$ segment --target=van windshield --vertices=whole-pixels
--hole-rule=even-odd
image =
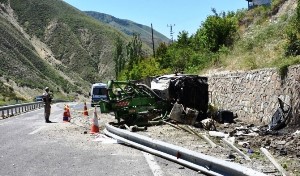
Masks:
[[[107,95],[107,90],[108,89],[104,88],[95,87],[93,90],[93,95]]]

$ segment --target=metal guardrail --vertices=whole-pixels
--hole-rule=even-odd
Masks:
[[[265,174],[246,167],[236,163],[230,162],[216,158],[212,156],[207,155],[193,151],[161,141],[152,139],[148,137],[130,132],[122,129],[117,128],[107,123],[104,131],[107,135],[112,137],[125,143],[153,154],[166,158],[170,160],[181,164],[193,169],[200,171],[209,175],[222,176],[226,175],[235,176],[266,176]]]
[[[28,103],[20,104],[5,106],[0,106],[0,115],[1,113],[0,120],[2,116],[2,119],[6,118],[19,114],[33,110],[40,108],[44,106],[44,103],[42,102],[34,102],[32,103]]]

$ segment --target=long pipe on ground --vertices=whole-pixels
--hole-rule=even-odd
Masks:
[[[245,167],[236,163],[226,161],[207,155],[199,153],[177,146],[171,144],[156,140],[152,139],[148,137],[117,128],[107,123],[106,126],[105,134],[112,137],[124,142],[135,147],[153,154],[166,158],[190,168],[197,170],[210,175],[219,175],[242,176],[251,176],[255,175],[260,176],[266,176],[265,174],[261,173],[250,168]]]

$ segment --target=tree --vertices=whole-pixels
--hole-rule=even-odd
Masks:
[[[162,44],[161,42],[156,50],[156,55],[159,59],[160,56],[161,58],[165,56],[167,52],[168,48],[167,44],[164,42],[162,42]]]
[[[114,57],[115,65],[115,71],[116,77],[117,79],[120,73],[124,68],[125,64],[125,60],[123,48],[124,48],[124,43],[119,36],[116,39],[115,44],[115,48],[116,46],[115,51]]]
[[[164,43],[160,43],[156,51],[156,57],[160,67],[161,68],[163,69],[168,68],[171,66],[171,60],[172,60],[168,53],[169,48],[166,43],[162,42]]]
[[[132,41],[128,43],[126,48],[127,50],[128,67],[128,71],[131,71],[134,65],[135,64],[139,63],[143,57],[142,54],[142,42],[140,38],[140,35],[136,33],[134,33],[133,36]]]
[[[190,43],[188,33],[187,31],[182,31],[181,33],[180,31],[177,37],[178,38],[177,41],[177,45],[181,47],[188,47]]]
[[[227,14],[223,12],[219,14],[217,14],[216,10],[212,9],[214,15],[208,16],[196,33],[196,43],[197,43],[208,49],[213,52],[217,52],[223,45],[227,47],[232,45],[234,42],[235,37],[237,33],[237,21],[234,17],[234,13],[230,12]]]

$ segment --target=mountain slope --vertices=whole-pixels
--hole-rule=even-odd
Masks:
[[[98,12],[90,11],[86,11],[85,13],[90,16],[95,18],[104,23],[108,24],[113,27],[121,31],[130,36],[135,32],[140,34],[141,36],[141,40],[147,44],[151,47],[152,47],[152,38],[151,27],[136,23],[132,21],[123,19],[120,19],[110,15]],[[160,33],[154,30],[153,34],[154,38],[155,47],[156,47],[162,42],[169,43],[170,39],[167,38],[167,37]]]
[[[94,82],[105,81],[114,78],[114,66],[113,57],[115,38],[119,36],[123,41],[129,41],[129,39],[118,31],[90,17],[78,10],[60,0],[15,0],[11,1],[7,0],[0,0],[0,77],[0,81],[6,85],[13,87],[20,92],[22,87],[26,87],[30,88],[18,94],[27,99],[31,98],[39,91],[33,91],[36,89],[41,89],[47,86],[58,93],[63,94],[73,92],[87,94],[90,84]]]

